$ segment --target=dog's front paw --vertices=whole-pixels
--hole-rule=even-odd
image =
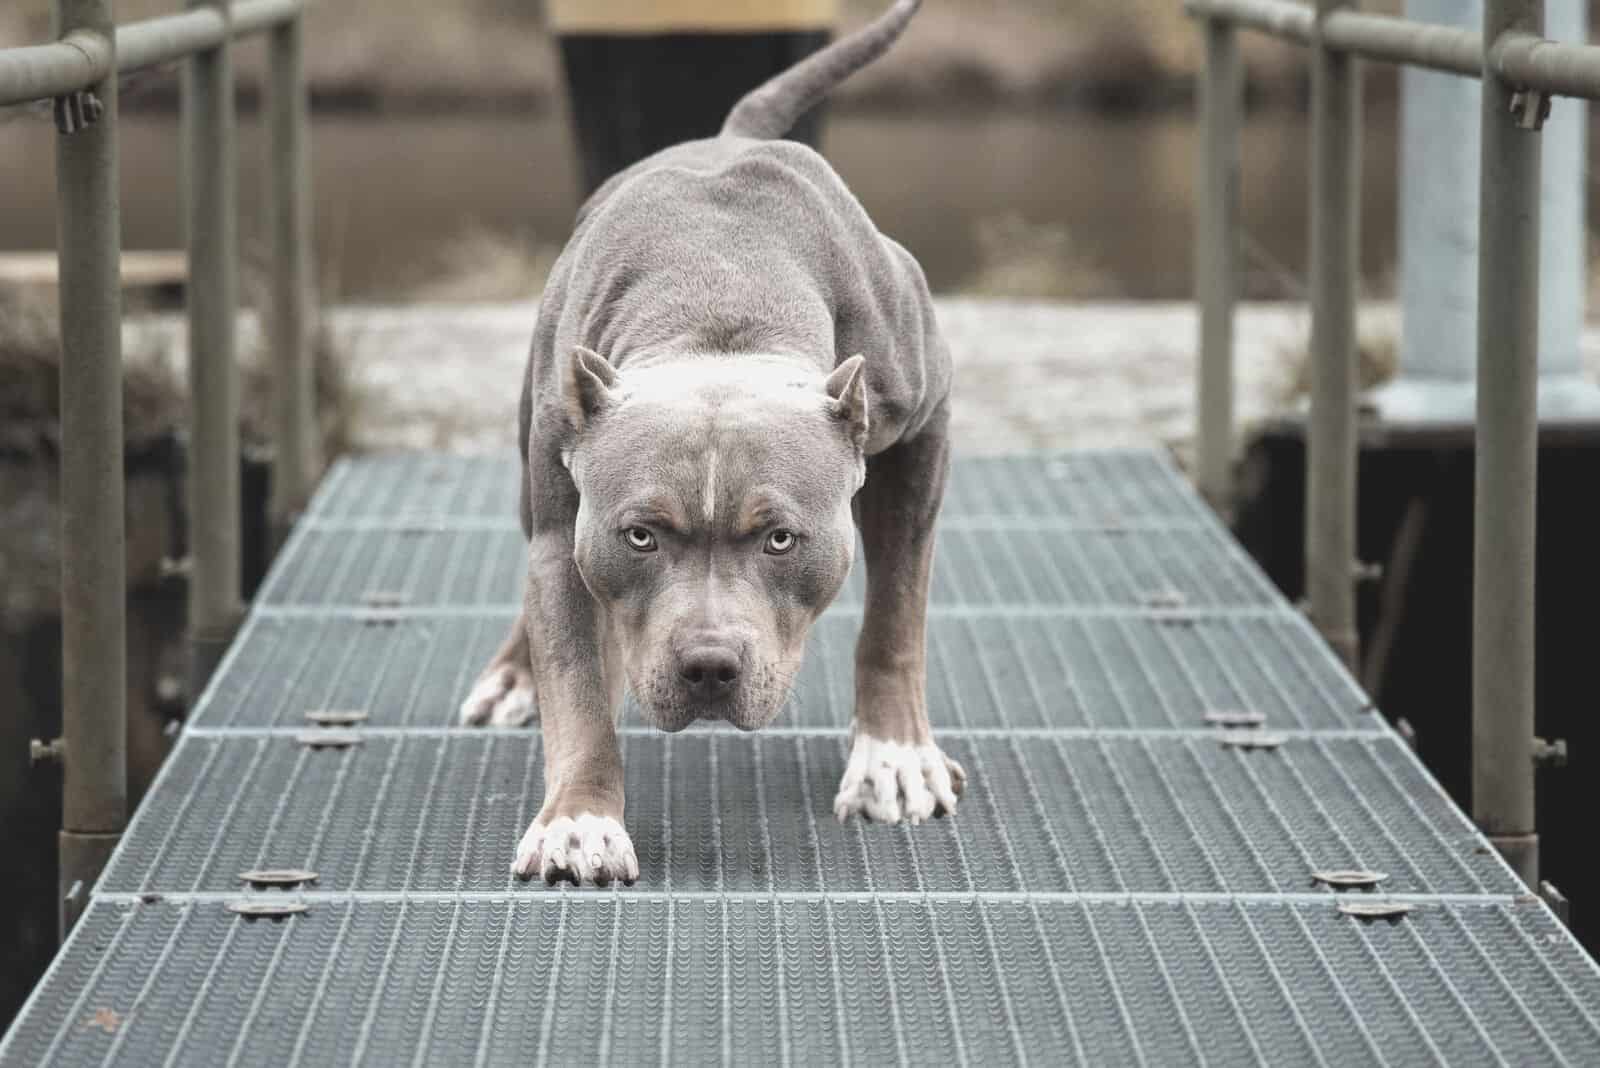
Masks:
[[[500,664],[491,666],[478,680],[459,708],[459,719],[463,726],[521,727],[536,719],[532,678],[526,671],[514,666]]]
[[[586,880],[602,886],[618,880],[630,885],[638,879],[639,868],[634,846],[621,824],[616,819],[585,813],[575,818],[563,817],[551,821],[547,826],[535,820],[519,843],[511,872],[520,879],[527,880],[539,875],[548,885],[565,880],[581,885]]]
[[[945,755],[934,743],[912,745],[879,739],[857,732],[834,805],[834,814],[843,823],[853,812],[881,822],[895,823],[905,819],[916,825],[931,816],[953,814],[965,784],[966,774],[959,764]]]

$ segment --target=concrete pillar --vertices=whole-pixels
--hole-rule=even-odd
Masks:
[[[1398,375],[1365,399],[1384,420],[1401,423],[1470,423],[1474,416],[1477,318],[1480,118],[1481,85],[1476,80],[1408,67],[1403,71],[1400,161],[1400,297],[1404,310]],[[1586,101],[1557,98],[1542,135],[1543,151],[1539,358],[1539,413],[1542,422],[1600,419],[1600,387],[1581,376],[1579,345],[1587,284],[1585,207]],[[1484,0],[1406,0],[1406,15],[1413,20],[1480,30]],[[1587,0],[1546,0],[1546,37],[1577,43],[1588,39]]]

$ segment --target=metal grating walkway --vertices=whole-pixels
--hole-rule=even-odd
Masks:
[[[1161,455],[1134,451],[956,463],[935,578],[929,697],[942,742],[973,776],[958,818],[914,828],[835,824],[828,807],[844,762],[859,584],[819,624],[793,701],[776,728],[752,736],[710,727],[667,737],[626,722],[628,821],[643,867],[638,887],[578,890],[512,882],[506,864],[542,788],[538,731],[457,730],[453,708],[512,618],[521,567],[513,469],[502,461],[440,456],[382,456],[338,464],[268,579],[260,601],[135,820],[76,932],[0,1047],[1,1064],[661,1063],[884,1063],[1600,1063],[1600,971],[1540,902],[1530,897]],[[308,710],[363,709],[362,745],[342,750],[296,746]],[[1277,749],[1231,749],[1206,714],[1256,711],[1283,740]],[[321,875],[308,891],[242,891],[240,871],[303,866]],[[1335,893],[1311,880],[1314,869],[1385,871],[1382,890]],[[242,919],[227,908],[240,899],[300,902],[307,910],[282,921]],[[1363,921],[1338,911],[1350,899],[1411,904],[1403,918]]]

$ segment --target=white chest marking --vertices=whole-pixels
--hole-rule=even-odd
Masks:
[[[714,521],[716,498],[716,486],[718,459],[718,452],[713,447],[707,455],[706,480],[703,493],[702,506],[705,521],[709,524]]]

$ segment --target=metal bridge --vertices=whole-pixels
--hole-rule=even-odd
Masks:
[[[1533,823],[1516,823],[1533,739],[1516,687],[1531,658],[1531,541],[1478,513],[1505,574],[1478,584],[1478,659],[1510,676],[1504,702],[1476,708],[1482,767],[1500,775],[1509,808],[1479,812],[1495,844],[1452,804],[1346,672],[1350,378],[1349,216],[1319,207],[1318,383],[1313,399],[1312,622],[1281,598],[1164,454],[1142,451],[957,460],[941,529],[930,622],[930,710],[944,745],[972,774],[960,815],[914,828],[834,823],[827,805],[844,764],[859,575],[819,623],[794,697],[777,727],[751,736],[709,727],[665,737],[626,721],[622,737],[640,885],[593,890],[517,883],[506,873],[510,852],[542,791],[538,731],[456,728],[454,707],[514,614],[522,560],[512,462],[432,454],[339,460],[313,496],[278,511],[299,519],[236,635],[226,597],[198,607],[197,674],[210,677],[173,753],[124,834],[120,814],[120,526],[113,226],[84,203],[116,189],[85,144],[114,145],[114,125],[77,121],[113,110],[115,53],[80,47],[85,35],[121,46],[98,0],[61,0],[69,46],[14,69],[0,52],[0,101],[63,93],[63,295],[83,316],[66,334],[65,545],[67,826],[62,835],[65,945],[0,1046],[0,1064],[692,1062],[1387,1063],[1600,1063],[1600,970],[1530,886]],[[1308,42],[1315,51],[1320,161],[1337,174],[1357,53],[1466,67],[1467,41],[1409,34],[1401,22],[1270,0],[1191,0],[1207,22],[1209,163],[1202,201],[1204,298],[1207,411],[1201,485],[1221,499],[1218,382],[1226,386],[1233,202],[1227,137],[1236,116],[1233,19]],[[274,185],[280,227],[276,346],[291,383],[306,365],[297,3],[203,3],[187,15],[190,121],[232,122],[200,74],[226,70],[229,29],[275,27],[279,131],[296,161]],[[1524,300],[1494,304],[1489,355],[1511,400],[1484,413],[1488,497],[1531,522],[1528,431],[1532,351]],[[1487,80],[1504,89],[1585,91],[1600,49],[1474,48]],[[197,492],[196,583],[214,596],[236,564],[223,462],[194,471]],[[199,225],[191,238],[221,274],[197,293],[196,336],[231,334],[231,237]],[[1512,169],[1509,199],[1486,195],[1484,255],[1505,252],[1495,212],[1526,213],[1528,171]],[[197,409],[227,399],[229,362],[196,345]],[[1518,48],[1537,4],[1490,2]],[[192,222],[232,201],[225,166],[210,196],[193,183]],[[310,426],[303,392],[280,394],[288,434]],[[54,83],[40,77],[70,55],[99,65]],[[1528,151],[1486,138],[1485,158]],[[288,484],[310,467],[297,439]],[[1340,204],[1350,190],[1335,180],[1318,194]],[[221,165],[198,147],[191,167]]]

